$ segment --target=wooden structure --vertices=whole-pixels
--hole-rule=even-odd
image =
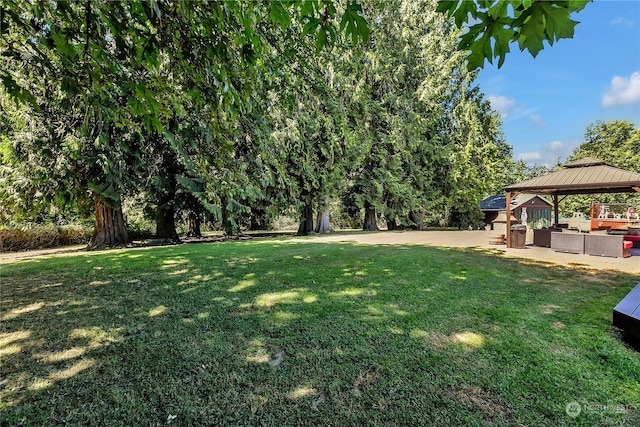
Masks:
[[[510,214],[511,201],[514,194],[523,193],[530,193],[550,196],[553,198],[554,224],[557,225],[559,221],[559,212],[558,205],[567,195],[586,194],[619,193],[627,193],[640,192],[640,174],[620,169],[607,164],[603,161],[591,158],[584,158],[577,161],[568,163],[560,170],[516,184],[505,187],[506,197],[506,207]],[[506,239],[508,248],[510,246],[510,215],[507,215]]]
[[[527,224],[535,224],[539,222],[550,224],[553,205],[549,201],[538,195],[534,194],[520,194],[511,201],[511,210],[515,221],[521,222],[522,218],[523,208],[526,208],[527,220]],[[506,219],[506,196],[495,195],[486,198],[480,202],[480,208],[485,216],[484,221],[486,225],[490,225],[493,231],[493,222],[501,222],[503,217]],[[532,225],[528,228],[535,228]]]

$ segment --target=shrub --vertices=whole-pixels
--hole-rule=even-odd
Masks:
[[[0,252],[9,252],[25,250],[41,249],[60,246],[88,243],[91,237],[92,231],[91,227],[76,225],[57,226],[52,224],[46,225],[33,225],[29,224],[21,227],[4,227],[0,228]]]
[[[146,220],[142,219],[140,220],[131,222],[126,225],[126,229],[128,237],[131,241],[136,240],[140,240],[153,238],[155,235],[155,225],[153,222]]]

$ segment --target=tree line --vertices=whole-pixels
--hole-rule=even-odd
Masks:
[[[183,1],[6,2],[0,10],[2,44],[0,150],[2,157],[0,196],[3,202],[0,218],[4,222],[29,217],[53,206],[93,213],[95,223],[91,248],[128,243],[122,207],[124,198],[141,197],[155,221],[157,237],[177,239],[176,213],[188,211],[190,234],[197,234],[204,215],[217,219],[228,234],[238,234],[242,223],[260,224],[278,214],[295,211],[300,221],[298,234],[329,230],[328,205],[337,199],[346,213],[362,212],[362,228],[375,231],[382,216],[389,229],[437,224],[467,227],[479,219],[478,202],[511,181],[516,165],[500,130],[500,118],[475,84],[477,57],[471,70],[468,52],[458,49],[465,33],[460,18],[450,19],[445,8],[430,0],[421,2],[372,0],[365,3],[299,0],[288,2],[225,1],[211,3]],[[560,2],[549,2],[568,19],[572,9]],[[475,3],[479,16],[507,12],[500,10],[484,11]],[[485,50],[488,61],[505,53]],[[515,20],[512,40],[522,31]],[[571,36],[543,33],[543,38]],[[447,2],[453,9],[465,3]],[[485,44],[491,37],[475,40]]]

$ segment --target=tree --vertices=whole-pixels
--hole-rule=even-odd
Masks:
[[[433,3],[406,1],[392,7],[385,2],[368,3],[367,16],[371,17],[372,35],[368,48],[351,60],[347,72],[356,75],[349,89],[351,95],[349,107],[352,129],[362,147],[362,156],[351,176],[352,203],[365,210],[364,229],[377,230],[376,211],[385,216],[388,229],[408,226],[420,228],[426,223],[450,224],[452,217],[451,205],[455,205],[457,217],[466,218],[477,209],[478,202],[493,184],[490,178],[492,172],[500,169],[510,156],[499,131],[500,121],[473,83],[476,76],[464,68],[464,54],[456,50],[456,40],[461,33],[441,15],[433,12]]]
[[[87,215],[88,195],[78,187],[74,175],[68,173],[69,167],[73,162],[73,158],[60,159],[55,150],[69,154],[75,143],[74,137],[69,134],[66,140],[57,140],[60,144],[52,150],[40,150],[40,141],[56,137],[43,122],[31,113],[29,106],[16,103],[0,90],[0,201],[0,224],[17,224],[27,222],[62,221],[63,211],[67,219],[75,218],[83,221]],[[53,123],[54,117],[45,113],[44,117]],[[55,123],[59,124],[64,121],[55,116]]]
[[[352,202],[365,212],[363,230],[377,230],[377,213],[385,214],[389,228],[394,228],[398,218],[407,226],[409,213],[421,203],[421,193],[412,185],[421,179],[410,173],[410,169],[426,178],[437,165],[437,160],[432,156],[419,166],[413,168],[426,146],[432,146],[438,114],[433,110],[440,107],[438,101],[430,104],[433,99],[421,98],[420,88],[428,80],[435,82],[434,76],[444,72],[437,53],[441,41],[437,26],[432,20],[445,20],[440,16],[435,16],[429,3],[403,2],[400,7],[392,6],[385,2],[372,2],[367,5],[367,16],[372,16],[372,41],[362,53],[354,53],[345,65],[345,74],[354,74],[353,80],[348,88],[349,100],[350,126],[355,138],[361,145],[361,155],[351,175]],[[436,53],[436,57],[428,55],[430,47]],[[429,178],[421,184],[429,186]],[[430,31],[423,31],[425,25]]]
[[[460,98],[451,115],[456,121],[453,127],[454,131],[451,136],[454,146],[451,171],[448,175],[450,191],[447,195],[447,204],[450,208],[450,217],[449,224],[459,228],[478,227],[482,222],[482,215],[479,209],[481,200],[501,189],[512,162],[511,160],[512,150],[505,142],[500,128],[501,124],[499,113],[491,109],[489,102],[485,100],[477,88],[464,88],[460,89]]]
[[[635,172],[640,173],[640,129],[636,129],[634,124],[630,122],[622,120],[614,120],[606,122],[598,121],[589,125],[585,131],[585,142],[575,149],[568,160],[577,160],[584,157],[590,157],[606,161],[617,167]]]
[[[344,47],[342,43],[336,43],[333,50],[316,53],[308,46],[295,42],[300,38],[295,36],[287,39],[280,37],[273,40],[273,54],[264,60],[264,68],[271,71],[261,76],[262,85],[259,92],[265,95],[257,104],[269,106],[264,111],[269,129],[268,141],[259,148],[268,170],[262,180],[266,198],[271,204],[270,211],[286,212],[295,208],[300,219],[299,234],[329,231],[328,210],[324,208],[330,198],[336,195],[344,181],[347,147],[343,135],[345,110],[337,89],[340,85],[333,65]],[[317,206],[324,206],[318,213],[321,227],[314,227],[314,211]],[[290,30],[304,32],[302,26],[294,27]]]
[[[321,82],[320,93],[317,87],[308,86],[296,76],[289,76],[294,80],[289,87],[295,92],[288,96],[281,97],[280,109],[275,109],[271,112],[274,128],[272,135],[272,144],[280,153],[273,158],[271,164],[276,174],[286,181],[289,195],[283,200],[285,204],[298,207],[300,214],[300,226],[297,234],[304,235],[313,232],[328,232],[328,207],[322,210],[326,214],[325,229],[314,228],[313,213],[315,205],[319,203],[328,204],[327,200],[338,192],[338,187],[344,182],[345,168],[343,153],[345,149],[340,126],[341,118],[344,114],[326,82]]]
[[[120,3],[98,0],[84,3],[6,1],[0,7],[0,46],[3,52],[0,74],[6,94],[28,104],[28,114],[44,128],[16,159],[21,163],[31,158],[45,174],[40,180],[50,195],[92,195],[96,219],[91,246],[126,244],[121,198],[145,190],[155,207],[159,235],[175,238],[175,214],[182,205],[200,206],[218,216],[228,233],[235,233],[257,203],[262,211],[274,208],[265,201],[274,197],[276,209],[284,209],[291,196],[305,207],[305,230],[311,229],[313,204],[325,204],[338,190],[348,169],[351,173],[347,180],[355,191],[354,202],[366,211],[365,228],[376,228],[377,214],[384,214],[391,229],[398,223],[418,226],[429,213],[446,217],[446,203],[464,182],[479,189],[486,183],[481,174],[452,173],[466,160],[479,158],[480,150],[465,135],[476,134],[488,148],[494,124],[477,100],[453,101],[468,88],[451,81],[467,79],[462,73],[463,55],[452,48],[459,34],[443,16],[434,13],[435,3],[402,2],[397,9],[380,2],[369,2],[366,13],[372,22],[375,37],[366,53],[336,53],[331,60],[310,61],[307,36],[312,37],[316,55],[325,47],[366,41],[370,34],[364,11],[356,1],[339,4],[329,0],[299,0],[288,2],[225,1],[204,3],[187,1],[135,1]],[[476,18],[486,24],[493,18],[514,12],[513,21],[472,28],[462,39],[473,43],[501,39],[497,48],[471,49],[488,57],[505,54],[502,31],[496,25],[516,28],[517,40],[537,54],[534,36],[553,41],[568,34],[563,13],[580,9],[574,2],[527,3],[515,1],[513,7],[473,2],[439,10],[452,13],[457,23]],[[285,67],[272,59],[281,53],[291,64],[286,90],[301,92],[294,97],[279,97],[280,109],[294,126],[273,126],[271,113],[260,107],[269,78]],[[272,134],[286,128],[295,128],[293,141],[305,141],[299,156],[291,157],[293,150],[273,144]],[[457,105],[467,105],[472,122],[490,126],[483,135],[478,126],[459,126],[445,117]],[[284,165],[295,159],[302,175],[281,177]],[[318,66],[335,62],[340,66],[335,78],[324,75]],[[295,112],[289,108],[300,103],[305,107]],[[48,173],[49,164],[56,164],[55,173]],[[305,61],[295,60],[301,51]]]
[[[95,1],[82,4],[61,1],[31,2],[8,1],[1,6],[0,25],[4,55],[0,75],[6,90],[12,97],[32,104],[35,113],[41,111],[44,103],[53,103],[46,91],[62,94],[53,107],[62,114],[69,104],[81,105],[86,112],[81,128],[83,162],[82,179],[94,194],[96,221],[91,247],[127,243],[120,205],[121,197],[141,174],[144,166],[141,160],[150,148],[144,135],[166,133],[163,122],[181,102],[179,98],[165,95],[185,92],[193,102],[207,104],[234,115],[244,112],[246,96],[241,83],[254,77],[259,58],[268,42],[265,35],[274,32],[286,33],[293,15],[306,24],[304,33],[315,35],[317,50],[333,42],[339,33],[334,2],[328,0],[261,3],[232,1],[205,3],[185,1],[175,2],[156,2],[134,1],[122,3]],[[355,42],[366,39],[368,30],[357,3],[349,2],[342,13],[339,28]],[[47,76],[45,84],[40,86],[41,75]],[[65,132],[73,133],[76,129],[66,128]],[[43,140],[44,145],[56,143]]]

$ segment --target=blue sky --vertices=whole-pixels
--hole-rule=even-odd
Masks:
[[[563,163],[575,148],[583,142],[586,127],[597,120],[628,120],[640,128],[640,0],[597,0],[573,17],[578,21],[573,39],[562,39],[541,51],[535,59],[527,52],[520,52],[517,44],[513,44],[502,68],[486,63],[477,81],[494,108],[501,113],[506,141],[514,147],[514,158],[523,160],[529,164],[554,166],[559,159]]]

